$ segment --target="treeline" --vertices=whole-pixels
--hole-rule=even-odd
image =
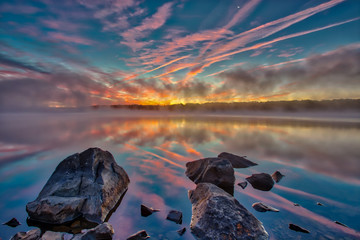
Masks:
[[[238,102],[228,103],[216,102],[197,104],[199,103],[193,103],[169,105],[111,105],[110,108],[115,109],[140,110],[146,110],[157,111],[161,110],[174,111],[284,111],[288,112],[305,111],[334,111],[353,110],[360,111],[360,99],[338,99],[334,100],[323,100],[319,101],[313,100],[279,101],[259,102]],[[100,106],[96,105],[92,106],[94,109],[107,107],[105,106]]]

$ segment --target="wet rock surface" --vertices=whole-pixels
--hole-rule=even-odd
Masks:
[[[22,224],[15,218],[12,218],[12,219],[2,224],[5,225],[12,227],[16,227]]]
[[[182,224],[182,212],[175,210],[171,210],[168,214],[166,219],[174,222],[178,224]]]
[[[282,174],[278,171],[276,171],[271,175],[272,177],[276,183],[280,182],[280,181],[285,175]]]
[[[246,159],[247,158],[243,157],[229,153],[225,152],[223,152],[218,155],[219,158],[223,158],[229,160],[233,167],[234,168],[247,168],[253,166],[258,165],[258,164]]]
[[[274,181],[270,175],[266,173],[261,173],[257,174],[253,174],[245,179],[251,184],[253,188],[264,191],[270,191],[272,188],[274,184]]]
[[[119,202],[122,196],[126,191],[130,181],[128,176],[124,170],[116,163],[111,153],[97,148],[90,148],[83,152],[71,155],[62,161],[58,166],[40,193],[36,200],[27,204],[26,209],[31,219],[37,222],[55,224],[61,224],[73,221],[81,216],[86,221],[98,223],[102,223],[107,217]]]
[[[261,212],[265,212],[270,211],[275,212],[279,212],[279,210],[270,206],[265,204],[266,203],[256,202],[258,203],[254,203],[252,206],[256,211]]]
[[[106,223],[101,224],[94,228],[93,229],[85,230],[80,234],[76,234],[71,240],[87,240],[91,239],[102,240],[111,240],[114,233],[114,229],[113,229],[112,225],[106,222]]]
[[[293,230],[294,231],[306,233],[310,233],[310,231],[308,231],[308,230],[297,225],[293,224],[290,223],[289,225],[289,229]]]
[[[187,177],[197,184],[200,183],[211,183],[223,189],[227,192],[233,195],[234,191],[234,185],[235,181],[234,170],[232,165],[229,160],[221,158],[206,158],[186,163],[186,168],[187,168],[185,173]]]
[[[150,238],[145,230],[141,230],[143,231],[140,231],[128,237],[127,240],[142,240]]]
[[[190,227],[192,234],[198,239],[204,240],[217,239],[256,239],[260,240],[264,239],[268,239],[268,235],[261,222],[257,219],[232,196],[220,188],[210,183],[199,183],[195,189],[189,191],[189,197],[192,204],[192,215]]]
[[[177,233],[181,236],[186,232],[186,228],[184,226],[184,228],[177,230]]]
[[[154,209],[146,206],[142,204],[140,208],[141,210],[141,216],[146,217],[151,215],[152,213],[160,211],[158,209]]]
[[[36,240],[40,239],[41,234],[41,230],[39,229],[32,229],[32,230],[25,232],[19,232],[14,235],[10,240]]]

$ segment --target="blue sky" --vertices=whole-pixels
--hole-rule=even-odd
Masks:
[[[360,0],[313,0],[307,1],[257,0],[213,1],[207,0],[175,1],[101,0],[67,0],[63,1],[47,0],[30,1],[1,1],[0,9],[0,106],[7,108],[26,107],[85,106],[95,104],[168,104],[194,102],[223,102],[314,99],[360,98]]]

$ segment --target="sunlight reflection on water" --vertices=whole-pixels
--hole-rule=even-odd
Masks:
[[[260,192],[249,186],[244,190],[236,186],[235,197],[261,221],[274,240],[297,237],[305,239],[309,236],[293,232],[287,229],[288,223],[293,222],[310,230],[312,238],[336,236],[337,239],[359,235],[355,230],[360,231],[360,208],[360,125],[356,123],[296,121],[287,119],[204,117],[129,117],[101,116],[84,113],[70,114],[14,114],[2,115],[0,119],[0,208],[2,213],[0,219],[3,223],[13,217],[17,217],[23,224],[14,230],[1,225],[0,237],[6,239],[18,231],[27,230],[25,206],[28,201],[34,200],[59,162],[67,156],[93,146],[97,146],[110,151],[118,162],[129,174],[131,181],[129,190],[120,206],[110,219],[110,223],[114,226],[116,239],[122,239],[139,230],[144,229],[155,239],[178,239],[176,231],[182,226],[165,220],[168,210],[177,209],[183,212],[184,226],[189,227],[191,215],[191,205],[187,196],[187,191],[195,186],[184,174],[186,162],[205,157],[215,156],[224,151],[247,157],[260,165],[247,169],[236,169],[237,183],[252,173],[280,171],[287,176],[270,192]],[[250,205],[256,201],[262,201],[280,209],[280,213],[260,213],[253,210]],[[140,217],[140,207],[141,203],[163,210],[147,218]],[[334,224],[334,219],[347,224],[350,229]],[[182,239],[194,239],[188,230]],[[325,206],[321,207],[314,204],[318,201],[323,202]],[[292,202],[298,202],[303,207],[294,207]]]

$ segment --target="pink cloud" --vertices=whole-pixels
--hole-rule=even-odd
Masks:
[[[158,8],[157,12],[150,17],[144,19],[141,24],[134,28],[129,29],[121,34],[121,36],[125,39],[121,43],[128,46],[134,51],[143,47],[149,43],[148,41],[146,42],[137,42],[137,39],[142,38],[148,35],[150,31],[157,29],[164,25],[164,24],[169,17],[171,12],[171,8],[173,4],[174,3],[168,2],[170,3],[165,3],[165,4]]]
[[[0,12],[10,12],[16,14],[33,14],[37,13],[41,11],[41,9],[33,6],[23,5],[6,4],[2,4],[0,7]]]
[[[80,29],[85,27],[84,25],[77,23],[67,21],[63,20],[55,19],[44,19],[40,21],[47,27],[53,29],[67,31],[77,31]]]
[[[77,36],[72,35],[72,36],[57,32],[49,32],[48,35],[48,37],[52,40],[65,42],[69,43],[73,43],[85,45],[90,45],[94,44],[94,41],[91,40],[83,37]]]

